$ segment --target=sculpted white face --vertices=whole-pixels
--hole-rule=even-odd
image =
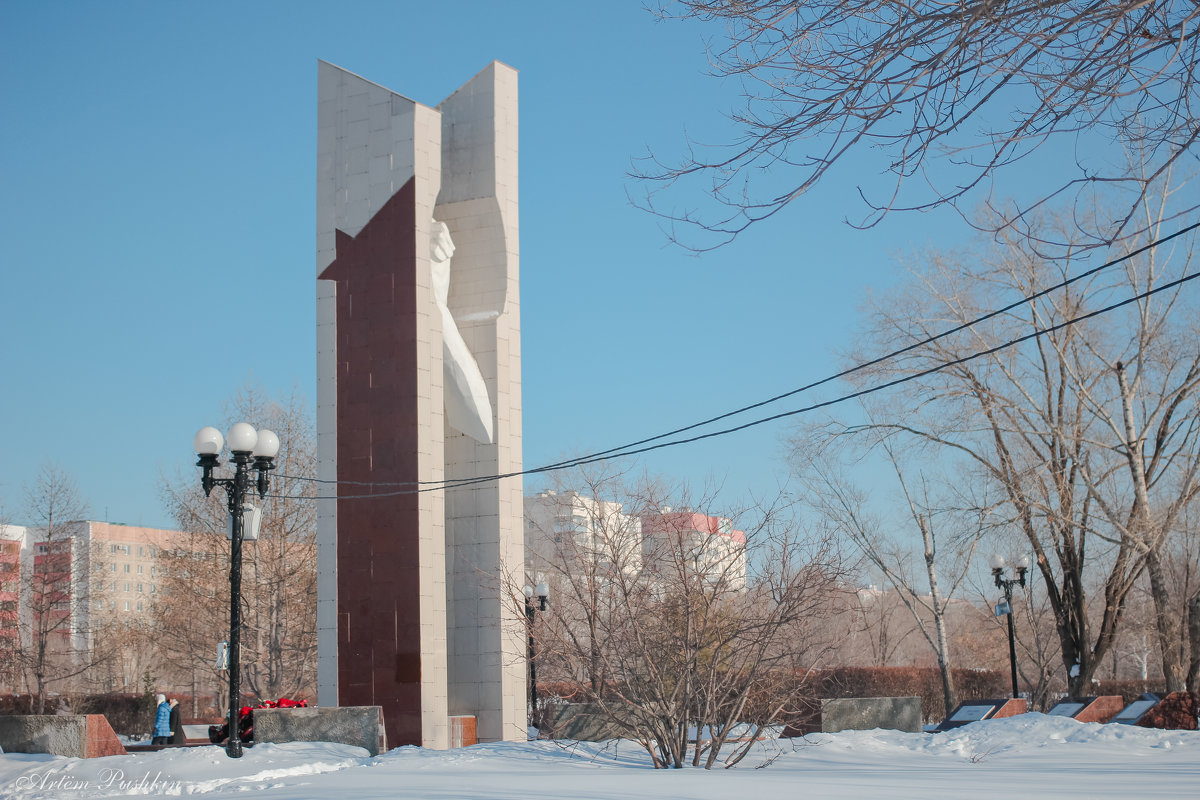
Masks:
[[[430,252],[432,277],[435,300],[439,307],[447,306],[448,302],[450,279],[450,261],[455,249],[448,227],[444,222],[433,220],[430,231]]]
[[[447,261],[453,256],[455,249],[448,227],[444,222],[433,220],[431,227],[431,257],[436,261]]]
[[[493,441],[492,410],[487,388],[477,363],[461,334],[448,305],[451,267],[450,260],[455,250],[448,227],[444,222],[433,220],[431,226],[430,249],[431,271],[435,302],[441,312],[443,335],[444,402],[447,420],[451,427],[485,444]]]

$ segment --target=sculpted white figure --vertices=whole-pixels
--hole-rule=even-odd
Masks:
[[[460,333],[456,322],[448,306],[451,261],[455,248],[447,226],[444,222],[433,220],[431,228],[430,254],[433,286],[436,303],[441,313],[443,334],[444,402],[447,421],[451,426],[481,443],[490,444],[493,440],[492,409],[486,385],[477,363]]]

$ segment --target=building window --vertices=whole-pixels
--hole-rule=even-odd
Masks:
[[[156,557],[156,548],[152,547],[150,549],[150,556],[152,557]]]
[[[143,565],[139,564],[137,567],[137,573],[142,575],[144,570]]]
[[[150,593],[155,593],[156,591],[156,587],[153,583],[150,586]]]
[[[117,565],[114,561],[110,564],[111,570],[113,573],[117,572]]]
[[[129,611],[130,609],[130,604],[127,600],[124,603],[124,611]]]
[[[127,574],[131,572],[130,564],[126,563],[125,565],[124,563],[124,572]]]
[[[137,592],[139,593],[143,593],[143,584],[139,583],[137,585]]]
[[[143,603],[139,600],[136,605],[136,608],[139,612],[143,610]]]
[[[127,581],[124,585],[124,591],[129,593],[130,589],[130,585]]]
[[[138,546],[138,553],[139,557],[144,555],[144,547],[142,546]]]

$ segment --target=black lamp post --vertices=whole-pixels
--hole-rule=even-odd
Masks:
[[[230,612],[230,632],[228,650],[228,664],[230,689],[229,736],[226,747],[227,755],[232,758],[242,757],[242,744],[239,727],[240,687],[240,663],[242,546],[244,538],[244,497],[251,487],[251,468],[257,471],[254,487],[260,497],[265,496],[269,486],[269,471],[274,468],[274,460],[279,448],[279,438],[269,430],[257,431],[247,423],[239,422],[232,426],[228,434],[228,442],[235,471],[232,478],[215,478],[213,472],[220,464],[218,457],[224,443],[221,433],[213,427],[202,428],[194,437],[194,446],[199,458],[197,465],[202,468],[202,486],[207,497],[217,485],[226,491],[231,519]]]
[[[997,555],[993,555],[990,560],[994,580],[997,587],[1003,589],[1005,598],[1003,612],[1007,617],[1012,693],[1013,698],[1018,698],[1018,683],[1016,659],[1012,599],[1012,589],[1014,585],[1025,587],[1025,578],[1029,565],[1029,560],[1027,556],[1022,556],[1016,565],[1017,577],[1007,579],[1003,577],[1006,564],[1004,557]],[[1002,613],[1002,608],[997,608],[997,614]]]
[[[535,653],[534,624],[537,611],[546,611],[548,606],[548,585],[544,582],[539,582],[535,587],[524,586],[525,604],[525,610],[527,621],[528,646],[529,702],[530,706],[529,721],[530,726],[536,726],[538,721],[537,717],[538,703]],[[535,592],[539,603],[535,605],[534,600]]]

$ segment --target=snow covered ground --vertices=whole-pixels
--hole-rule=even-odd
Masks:
[[[488,744],[446,752],[401,747],[373,759],[355,747],[323,743],[262,744],[248,749],[240,760],[230,759],[216,746],[89,760],[26,754],[0,754],[0,798],[92,798],[134,796],[225,795],[248,792],[264,800],[392,800],[473,800],[477,798],[616,800],[671,798],[742,800],[842,798],[1103,798],[1200,798],[1200,733],[1081,723],[1065,718],[1030,714],[1007,719],[979,722],[943,734],[912,734],[881,730],[811,735],[805,739],[763,743],[734,770],[653,771],[644,752],[630,742],[579,743],[569,747],[550,741]]]

